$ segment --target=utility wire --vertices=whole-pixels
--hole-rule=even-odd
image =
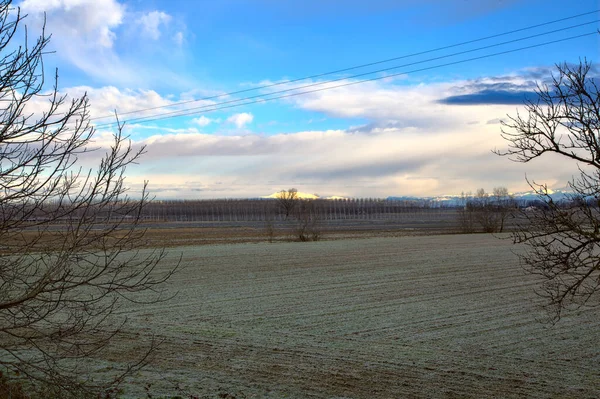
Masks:
[[[170,116],[153,118],[153,115],[145,118],[150,118],[138,122],[149,122],[204,113],[230,108],[263,102],[317,92],[369,82],[412,73],[435,69],[447,66],[455,65],[468,62],[492,57],[516,52],[548,45],[593,35],[597,35],[597,31],[569,37],[519,48],[485,55],[457,61],[437,65],[393,74],[341,84],[333,86],[294,93],[263,99],[255,100],[240,104],[220,106],[200,112],[194,111]]]
[[[167,108],[196,102],[205,101],[214,99],[273,87],[321,77],[371,66],[407,58],[431,53],[491,39],[508,35],[549,25],[588,15],[598,13],[600,9],[583,13],[563,18],[505,32],[463,42],[414,53],[360,65],[294,79],[260,86],[197,99],[172,103],[167,105],[152,107],[131,111],[119,113],[119,115],[126,115],[159,109]],[[98,117],[90,118],[90,120],[94,120],[111,118],[115,115],[107,115]]]
[[[134,123],[146,121],[150,118],[153,120],[167,119],[169,117],[174,117],[194,114],[201,110],[209,112],[223,108],[230,108],[234,106],[238,106],[256,103],[272,99],[267,97],[275,95],[329,84],[345,80],[357,78],[373,74],[425,63],[478,51],[546,35],[578,27],[595,23],[599,20],[589,22],[569,27],[508,41],[442,56],[427,59],[410,63],[363,73],[341,78],[334,79],[322,82],[318,82],[296,87],[263,94],[256,95],[202,106],[173,111],[126,120],[127,123]],[[116,125],[116,122],[101,124],[95,127],[100,128]],[[236,104],[246,100],[261,99],[256,101]],[[377,78],[380,79],[391,77],[399,74],[394,74]],[[376,80],[378,79],[366,79],[358,82]],[[221,107],[228,104],[234,104],[226,107]],[[285,96],[275,98],[284,98]]]
[[[428,59],[395,66],[344,77],[304,85],[292,88],[285,89],[263,94],[259,94],[239,99],[235,99],[222,102],[178,110],[142,117],[131,119],[125,122],[134,123],[143,120],[149,117],[159,117],[178,114],[182,112],[196,111],[221,105],[230,104],[252,99],[266,97],[271,95],[284,93],[337,82],[349,79],[352,79],[383,72],[420,64],[474,52],[534,38],[591,24],[596,24],[599,20],[588,22],[525,37],[468,50]],[[99,125],[96,127],[102,127],[116,124],[116,121]]]

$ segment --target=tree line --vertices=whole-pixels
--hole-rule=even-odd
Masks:
[[[277,199],[208,199],[206,200],[157,200],[148,202],[141,213],[142,220],[151,221],[204,221],[208,222],[231,221],[266,221],[273,220],[284,221],[294,216],[291,208],[282,207],[281,202]],[[436,209],[432,202],[425,200],[394,200],[371,198],[333,199],[314,199],[308,200],[296,198],[292,200],[291,205],[311,203],[311,212],[318,213],[323,220],[361,220],[384,219],[400,219],[403,214],[421,212],[432,209]]]

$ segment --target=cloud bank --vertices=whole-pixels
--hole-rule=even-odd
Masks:
[[[156,176],[156,182],[164,196],[169,193],[196,198],[206,196],[260,196],[289,187],[325,195],[360,196],[421,195],[457,194],[483,187],[488,191],[497,186],[506,186],[511,191],[524,191],[528,189],[525,176],[553,187],[562,187],[576,171],[575,165],[558,157],[549,156],[527,164],[518,164],[492,153],[491,149],[504,148],[506,144],[500,135],[500,121],[522,109],[519,103],[482,98],[477,101],[447,101],[458,96],[477,97],[493,88],[519,93],[534,87],[537,81],[525,73],[521,75],[425,84],[412,82],[395,83],[375,82],[315,93],[288,99],[284,103],[300,110],[319,113],[326,119],[340,119],[347,121],[347,128],[331,130],[307,130],[274,134],[246,131],[242,135],[220,130],[210,134],[201,131],[200,117],[191,122],[190,128],[166,131],[156,126],[152,135],[136,143],[147,147],[146,161],[151,166],[140,164],[139,176]],[[239,112],[226,118],[229,125],[238,121],[241,128],[250,118]],[[353,119],[364,123],[353,124]],[[183,180],[182,173],[190,177]]]

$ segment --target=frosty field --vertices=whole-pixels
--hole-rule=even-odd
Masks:
[[[138,352],[139,332],[152,332],[163,341],[149,369],[134,377],[136,385],[125,386],[126,393],[142,396],[141,382],[152,382],[152,394],[189,395],[212,398],[281,398],[540,397],[600,398],[600,316],[596,309],[569,314],[554,326],[541,322],[544,314],[539,308],[540,300],[534,293],[535,279],[521,271],[510,241],[487,235],[445,235],[327,241],[307,243],[253,243],[172,248],[165,267],[183,254],[181,270],[169,283],[170,292],[179,291],[175,299],[149,307],[132,304],[119,310],[130,319],[128,335],[107,361],[125,362]]]

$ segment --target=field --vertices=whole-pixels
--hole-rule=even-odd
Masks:
[[[319,224],[319,228],[328,240],[333,240],[362,237],[381,237],[415,235],[426,235],[449,234],[462,232],[459,221],[459,210],[455,208],[443,209],[416,209],[411,211],[388,216],[393,218],[324,220]],[[168,222],[147,222],[142,225],[148,229],[145,238],[148,246],[202,245],[219,243],[264,242],[267,238],[266,223],[262,221],[222,221],[216,222],[178,221]],[[273,221],[274,241],[286,241],[290,239],[297,239],[294,234],[297,224],[294,219],[286,221]],[[506,221],[505,227],[508,232],[513,228],[519,219],[513,216]],[[481,231],[481,226],[476,226],[476,231]]]
[[[171,248],[166,265],[183,255],[181,270],[169,283],[169,290],[179,293],[173,300],[148,307],[133,304],[119,310],[131,320],[129,333],[105,362],[124,362],[139,352],[139,332],[152,332],[164,340],[148,369],[135,377],[136,385],[126,385],[126,394],[144,396],[140,381],[152,382],[151,393],[215,398],[380,398],[548,397],[600,398],[600,320],[596,309],[569,314],[554,326],[542,322],[544,314],[539,308],[540,300],[533,291],[537,281],[520,269],[510,241],[487,235],[441,235],[348,239],[303,243],[290,242],[221,244]]]

